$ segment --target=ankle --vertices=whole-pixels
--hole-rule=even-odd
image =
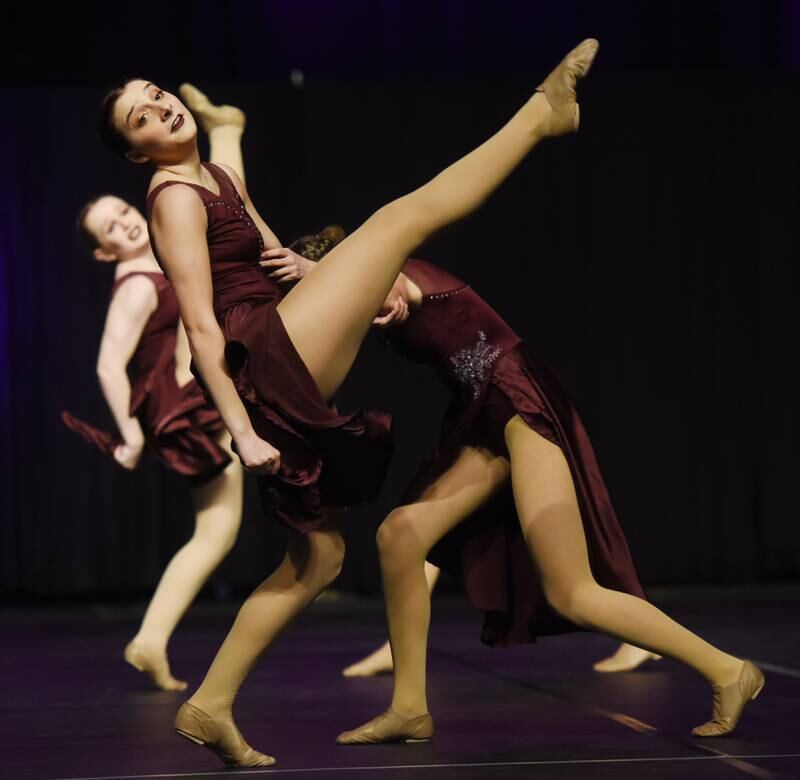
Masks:
[[[397,701],[393,700],[390,707],[393,712],[405,720],[408,720],[428,713],[427,700],[417,701]]]
[[[202,711],[210,717],[216,720],[232,719],[232,701],[219,698],[215,698],[204,696],[199,690],[189,698],[187,702],[198,709]]]
[[[150,636],[146,634],[139,633],[130,640],[129,645],[143,651],[152,656],[166,656],[167,652],[167,643],[163,639]]]
[[[730,685],[736,682],[739,678],[744,664],[743,660],[730,655],[726,655],[715,670],[713,676],[710,680],[712,684],[724,686]]]

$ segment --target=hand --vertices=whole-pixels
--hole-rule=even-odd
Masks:
[[[383,305],[378,315],[373,320],[374,327],[384,328],[399,325],[406,321],[409,315],[409,310],[407,302],[402,296],[396,293],[390,293]]]
[[[307,259],[288,248],[267,249],[262,253],[260,265],[268,270],[272,269],[268,276],[278,282],[288,282],[298,280],[307,275],[313,268],[315,263]]]
[[[127,470],[132,470],[136,468],[143,452],[144,447],[143,442],[138,444],[132,444],[124,443],[119,445],[114,449],[113,454],[114,458],[121,466]]]
[[[245,469],[258,474],[274,475],[279,472],[281,463],[280,452],[258,436],[254,431],[234,438],[234,449],[237,453]]]

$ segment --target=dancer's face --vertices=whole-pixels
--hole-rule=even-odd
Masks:
[[[134,80],[126,84],[114,107],[112,120],[115,126],[126,138],[131,146],[128,157],[135,162],[150,162],[166,164],[180,162],[196,146],[197,126],[191,114],[176,96],[161,89],[155,84],[141,80]]]
[[[94,251],[95,258],[102,262],[111,262],[122,261],[141,256],[148,249],[149,238],[146,220],[138,210],[121,199],[114,196],[103,196],[92,205],[84,219],[84,226],[95,238],[99,245]]]

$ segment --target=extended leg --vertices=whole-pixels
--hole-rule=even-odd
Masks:
[[[506,439],[511,457],[512,482],[517,509],[525,539],[540,573],[545,594],[552,607],[563,616],[578,625],[606,633],[628,643],[683,662],[700,672],[714,685],[726,687],[737,682],[743,670],[743,661],[717,649],[671,619],[649,602],[631,595],[601,587],[595,580],[590,568],[584,531],[570,470],[561,450],[534,431],[517,416],[506,427]]]
[[[476,149],[450,166],[425,185],[383,207],[325,257],[314,272],[305,277],[279,304],[278,310],[290,337],[326,399],[334,394],[349,370],[372,320],[410,253],[436,231],[473,212],[508,176],[542,138],[576,129],[577,120],[573,89],[576,79],[587,71],[597,50],[596,42],[588,40],[572,51],[544,83],[545,93],[537,92],[502,129]]]

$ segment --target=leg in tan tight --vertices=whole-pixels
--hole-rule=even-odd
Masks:
[[[575,130],[577,109],[574,100],[556,103],[561,107],[556,112],[550,101],[555,99],[547,86],[547,96],[539,91],[492,137],[418,189],[381,208],[357,230],[325,256],[313,273],[305,277],[277,306],[290,338],[325,398],[331,398],[347,374],[376,313],[379,309],[408,256],[424,241],[439,230],[475,211],[544,137]],[[575,49],[545,82],[571,91],[576,75],[587,71],[597,50],[596,42],[588,40]]]
[[[430,593],[424,570],[426,556],[435,543],[487,501],[496,490],[508,481],[509,462],[484,450],[465,448],[451,468],[427,489],[418,502],[395,509],[385,520],[377,532],[391,647],[394,660],[394,685],[390,715],[401,723],[427,713],[426,678],[427,641],[430,618]],[[379,732],[387,728],[385,724],[372,721],[351,732],[346,732],[337,739],[343,744],[375,741],[372,731],[376,724]]]
[[[368,677],[391,673],[393,669],[393,661],[390,641],[386,642],[366,657],[344,669],[341,674],[346,677]],[[424,565],[424,572],[429,594],[432,593],[441,571],[432,564],[426,561]]]
[[[195,529],[192,537],[174,556],[165,570],[147,609],[140,629],[124,651],[126,660],[141,671],[147,672],[158,687],[168,690],[185,690],[186,683],[172,677],[167,657],[167,646],[173,630],[208,578],[226,556],[236,540],[241,520],[243,472],[238,460],[230,450],[227,433],[221,441],[232,456],[232,461],[223,473],[207,484],[192,490],[195,513]]]
[[[758,671],[748,672],[744,661],[719,650],[671,619],[649,602],[629,594],[603,588],[595,580],[590,568],[584,531],[570,470],[561,450],[535,432],[517,416],[506,426],[506,440],[511,457],[512,482],[517,510],[524,536],[541,576],[543,588],[550,605],[565,618],[580,626],[603,632],[640,648],[681,661],[699,672],[718,689],[739,688],[742,695],[732,689],[724,708],[730,713],[738,709],[731,727],[735,725],[744,703],[757,695],[763,685],[763,678]]]
[[[202,684],[190,699],[190,704],[214,720],[216,726],[223,730],[220,748],[231,752],[236,747],[240,755],[261,756],[244,743],[233,721],[233,701],[241,685],[260,656],[286,626],[338,576],[344,555],[344,542],[340,531],[341,520],[329,521],[324,528],[305,534],[290,531],[286,554],[281,564],[250,596],[239,611],[235,622],[214,660]],[[249,766],[263,765],[254,761],[238,761],[236,765]],[[185,704],[176,721],[176,726],[185,712]],[[189,733],[197,733],[188,727]]]
[[[635,596],[604,588],[597,584],[590,569],[586,541],[570,470],[561,450],[534,431],[517,416],[507,424],[506,439],[511,457],[512,482],[517,510],[524,536],[541,576],[545,594],[553,609],[575,624],[609,634],[621,640],[679,660],[694,668],[713,683],[724,684],[737,677],[742,661],[720,651],[678,624],[648,602]]]

